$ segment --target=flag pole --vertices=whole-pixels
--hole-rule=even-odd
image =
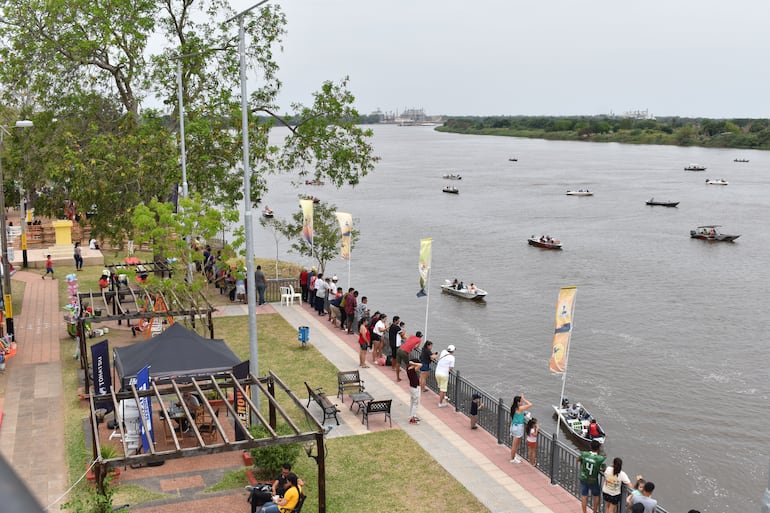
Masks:
[[[428,290],[426,301],[425,323],[424,327],[423,336],[423,340],[426,341],[428,340],[428,327],[429,305],[430,297],[431,295],[429,291],[430,289],[430,280],[431,276],[430,267],[429,268],[428,277],[426,287]]]

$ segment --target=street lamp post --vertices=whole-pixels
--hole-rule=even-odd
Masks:
[[[3,296],[3,300],[5,309],[6,325],[6,333],[13,341],[15,333],[13,322],[13,317],[10,268],[9,263],[7,232],[7,226],[4,191],[2,163],[2,152],[4,149],[4,134],[11,135],[8,127],[0,125],[0,223],[3,227],[0,231],[0,243],[2,247]],[[28,120],[20,120],[15,123],[15,128],[29,128],[33,126],[33,122]]]

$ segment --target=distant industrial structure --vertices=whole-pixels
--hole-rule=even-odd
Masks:
[[[617,117],[639,120],[656,120],[655,116],[649,113],[648,108],[643,110],[630,110]],[[616,117],[613,111],[610,110],[609,117]]]
[[[396,111],[392,111],[384,112],[378,109],[370,114],[380,120],[379,122],[385,124],[396,124],[400,126],[415,126],[438,125],[445,121],[443,117],[439,116],[427,116],[422,109],[406,109],[400,112]]]

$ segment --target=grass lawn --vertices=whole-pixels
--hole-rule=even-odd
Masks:
[[[326,476],[327,511],[338,513],[357,513],[364,511],[412,512],[427,509],[450,512],[483,512],[488,510],[412,439],[401,430],[388,430],[363,435],[329,439],[327,443]],[[259,375],[265,375],[270,369],[300,397],[306,395],[304,380],[333,394],[336,390],[336,368],[312,346],[303,348],[296,341],[296,331],[278,314],[258,315]],[[69,475],[72,482],[80,476],[90,458],[90,448],[86,449],[83,442],[83,418],[88,415],[87,404],[77,399],[79,363],[73,359],[71,351],[65,349],[62,353],[63,384],[65,391],[65,430]],[[215,336],[224,339],[241,359],[249,358],[248,317],[215,318]],[[315,461],[302,454],[295,464],[295,469],[305,482],[308,495],[305,511],[317,511],[317,470]],[[127,503],[134,505],[159,497],[136,485],[117,484],[114,504]],[[88,267],[78,274],[80,291],[98,290],[98,280],[102,268]],[[229,473],[214,489],[242,488],[247,482],[243,469]],[[62,304],[67,302],[65,281],[61,279],[59,287]],[[80,484],[74,493],[84,493],[88,485]],[[262,263],[263,268],[272,269],[272,263]],[[63,340],[70,348],[74,343]],[[212,289],[214,297],[219,295]]]

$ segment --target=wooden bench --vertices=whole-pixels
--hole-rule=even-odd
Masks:
[[[368,402],[362,410],[363,411],[362,424],[365,422],[368,430],[369,428],[369,415],[380,414],[380,413],[385,415],[385,419],[389,421],[391,428],[392,426],[391,411],[392,399],[385,400],[373,400]]]
[[[325,422],[327,418],[334,418],[338,426],[340,424],[337,415],[340,411],[335,404],[331,403],[331,402],[321,388],[313,389],[305,380],[305,384],[309,395],[307,406],[310,406],[311,401],[315,401],[322,409],[324,414],[323,422]]]
[[[344,403],[344,394],[352,392],[363,392],[365,387],[361,378],[358,370],[351,371],[346,371],[338,372],[338,392],[337,397],[341,397],[342,402]]]

